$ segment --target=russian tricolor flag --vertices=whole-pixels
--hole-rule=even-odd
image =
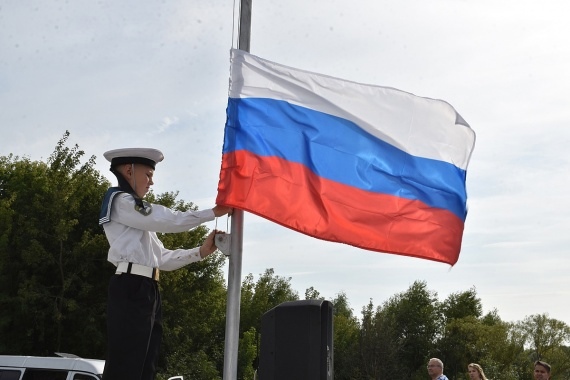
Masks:
[[[364,249],[410,256],[454,264],[458,261],[466,214],[466,171],[475,141],[475,133],[450,104],[443,101],[419,97],[396,89],[356,83],[280,65],[235,49],[231,53],[231,73],[221,172],[216,203],[243,209],[305,234],[321,239],[349,244]]]

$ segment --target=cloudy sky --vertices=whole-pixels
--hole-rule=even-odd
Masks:
[[[460,258],[454,267],[429,261],[373,252],[310,238],[246,213],[244,220],[243,276],[251,272],[256,278],[267,268],[273,268],[278,276],[291,277],[291,284],[303,297],[305,289],[312,286],[329,299],[344,291],[357,316],[371,298],[376,306],[420,279],[443,300],[450,293],[476,288],[486,312],[496,308],[503,320],[516,321],[541,312],[570,324],[570,199],[570,100],[569,44],[570,24],[567,20],[570,5],[567,1],[489,0],[359,0],[349,3],[339,0],[253,0],[251,53],[286,65],[364,83],[394,87],[421,96],[442,99],[453,105],[478,135],[467,178],[469,210]],[[155,192],[179,190],[180,198],[206,208],[214,206],[219,173],[229,75],[229,51],[236,41],[234,6],[230,0],[93,1],[3,0],[0,4],[0,155],[14,154],[45,161],[67,129],[71,132],[70,143],[97,157],[97,168],[112,181],[103,152],[109,149],[140,146],[160,148],[167,157],[155,173]],[[219,218],[217,228],[226,229],[227,218]]]

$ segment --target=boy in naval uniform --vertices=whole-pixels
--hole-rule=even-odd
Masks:
[[[221,231],[211,231],[200,248],[168,250],[163,246],[156,233],[173,233],[187,231],[215,218],[230,213],[232,208],[217,205],[212,209],[197,211],[175,211],[160,205],[146,203],[143,199],[153,182],[153,176],[156,164],[163,160],[163,155],[159,150],[146,148],[129,148],[107,151],[104,156],[111,164],[111,170],[117,178],[119,186],[108,189],[103,201],[99,222],[103,227],[110,246],[107,259],[118,268],[111,278],[108,291],[107,320],[108,351],[102,380],[150,380],[155,378],[157,360],[162,334],[161,301],[158,284],[160,270],[171,271],[202,259],[215,251],[214,235]]]

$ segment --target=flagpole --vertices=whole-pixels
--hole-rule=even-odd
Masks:
[[[224,359],[223,380],[237,380],[238,355],[239,343],[240,310],[241,292],[241,278],[243,243],[243,226],[244,214],[243,210],[238,209],[234,209],[232,216],[230,249],[228,275],[227,305],[226,308],[226,327],[224,353]],[[252,0],[240,0],[240,14],[239,29],[238,48],[249,53],[250,45],[251,19],[251,12]]]

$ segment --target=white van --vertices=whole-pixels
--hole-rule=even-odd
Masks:
[[[78,358],[77,356],[66,354],[58,354],[66,357],[44,357],[22,356],[10,356],[0,355],[0,380],[101,380],[105,362],[104,360]],[[175,376],[168,380],[183,380],[183,376]]]
[[[104,369],[104,360],[89,359],[85,359],[77,357],[43,357],[21,356],[8,356],[0,355],[0,380],[100,380]]]

